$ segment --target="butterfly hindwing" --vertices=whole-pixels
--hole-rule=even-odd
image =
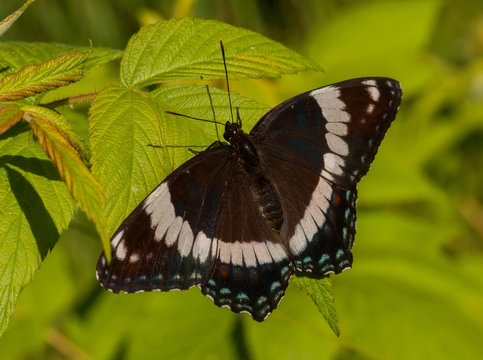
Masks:
[[[336,185],[329,186],[325,180],[321,178],[318,188],[300,221],[296,225],[295,230],[288,238],[288,242],[296,267],[298,271],[308,271],[320,275],[331,273],[338,273],[352,266],[352,255],[350,251],[355,235],[356,206],[357,195],[356,190],[346,190]]]
[[[281,241],[267,225],[262,216],[255,198],[256,192],[250,187],[251,182],[241,170],[233,169],[234,176],[226,187],[226,196],[223,200],[224,205],[220,212],[217,221],[218,251],[211,278],[201,286],[202,292],[212,298],[218,306],[226,306],[235,312],[249,312],[255,320],[261,321],[277,306],[283,295],[293,271],[293,266]]]

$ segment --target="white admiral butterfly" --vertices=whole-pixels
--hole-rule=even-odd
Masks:
[[[226,122],[224,138],[230,143],[208,148],[180,166],[146,197],[122,223],[111,239],[112,259],[109,265],[102,253],[97,266],[97,277],[102,286],[116,293],[123,291],[127,293],[157,290],[166,291],[197,286],[219,306],[226,306],[235,312],[248,312],[256,321],[262,321],[276,308],[283,295],[291,276],[295,271],[308,272],[318,275],[340,272],[351,267],[356,217],[357,183],[367,172],[381,142],[398,110],[402,95],[400,84],[390,78],[373,77],[348,80],[301,94],[278,105],[262,117],[248,135],[243,132],[239,123]]]

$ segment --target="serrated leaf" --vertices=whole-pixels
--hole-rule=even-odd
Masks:
[[[24,111],[33,111],[37,116],[41,116],[48,119],[50,123],[63,138],[67,141],[69,145],[73,147],[82,157],[85,160],[89,159],[89,154],[86,148],[84,141],[81,136],[77,131],[75,127],[68,121],[66,117],[50,109],[44,107],[38,106],[26,106],[21,108]]]
[[[67,45],[52,43],[26,42],[4,42],[0,44],[0,67],[8,69],[11,72],[15,72],[23,67],[34,64],[39,64],[53,58],[73,52],[79,52],[84,53],[89,52],[89,57],[84,65],[84,72],[91,68],[119,58],[122,56],[123,51],[106,48],[98,47],[76,47]]]
[[[166,169],[170,167],[164,156],[165,152],[161,149],[151,146],[155,144],[163,144],[163,138],[160,125],[161,118],[165,115],[159,113],[156,107],[147,95],[132,90],[115,87],[110,87],[100,92],[93,102],[89,115],[89,132],[92,154],[92,171],[105,189],[105,199],[104,211],[107,221],[107,232],[111,235],[120,223],[133,209],[166,175]],[[105,247],[109,247],[108,242]]]
[[[103,199],[103,188],[82,161],[70,142],[70,133],[61,129],[59,125],[59,119],[61,115],[49,109],[37,106],[24,106],[23,110],[28,118],[30,125],[39,143],[54,164],[74,199],[80,204],[80,206],[86,213],[97,225],[99,233],[103,239],[106,239],[104,222],[102,209]],[[68,122],[64,118],[61,123]]]
[[[2,36],[13,24],[23,13],[35,0],[28,0],[21,8],[16,11],[0,22],[0,36]]]
[[[174,19],[157,23],[143,28],[130,39],[121,63],[121,80],[126,87],[142,87],[159,82],[186,79],[199,79],[201,75],[206,79],[225,78],[225,74],[220,46],[220,39],[224,43],[228,73],[231,79],[244,78],[277,77],[284,74],[308,70],[321,70],[318,65],[280,44],[261,35],[245,29],[239,28],[213,20],[207,20],[187,18],[179,20]]]
[[[232,120],[230,113],[230,105],[227,91],[219,89],[214,87],[202,85],[174,85],[161,87],[153,91],[149,94],[152,99],[162,104],[163,108],[178,112],[182,114],[210,120],[215,120],[224,123]],[[270,108],[266,105],[260,103],[235,92],[231,92],[231,100],[233,112],[233,116],[236,117],[236,109],[238,107],[244,130],[249,131],[256,123]],[[185,120],[191,124],[201,124],[197,121]],[[213,123],[209,127],[213,129]]]
[[[159,88],[149,94],[150,98],[161,108],[161,112],[168,110],[182,114],[208,120],[215,120],[224,124],[227,121],[231,121],[229,101],[227,92],[216,88],[199,85],[173,85]],[[170,115],[160,124],[164,135],[165,143],[160,145],[168,145],[167,149],[173,166],[178,166],[193,155],[187,150],[191,147],[197,150],[202,150],[217,140],[215,124],[193,120],[177,116]],[[238,108],[241,116],[243,127],[246,131],[250,130],[259,119],[268,111],[269,107],[236,93],[232,92],[231,97],[234,116],[236,116],[236,108]],[[224,127],[218,124],[218,135],[222,138]]]
[[[0,135],[4,133],[14,125],[23,117],[23,112],[18,104],[6,104],[4,105],[0,105]]]
[[[40,93],[55,89],[59,87],[64,86],[81,79],[84,72],[83,65],[88,57],[88,53],[73,52],[51,59],[38,65],[29,65],[21,69],[16,73],[7,75],[0,80],[0,101],[8,100],[10,101],[23,99],[34,95]]]
[[[318,277],[311,274],[303,274],[299,273],[291,279],[292,283],[304,291],[310,296],[320,312],[325,318],[333,332],[338,336],[340,335],[339,327],[336,312],[332,286],[332,281],[330,276]]]
[[[0,334],[3,333],[13,312],[19,293],[32,279],[41,262],[56,243],[61,232],[66,228],[74,213],[75,205],[64,183],[60,179],[56,170],[41,148],[34,140],[26,124],[19,123],[0,137],[0,298]]]

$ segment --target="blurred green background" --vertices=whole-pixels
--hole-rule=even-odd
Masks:
[[[275,80],[256,80],[232,82],[233,89],[270,106],[301,92],[355,76],[387,76],[400,80],[405,96],[398,116],[388,133],[369,173],[359,186],[358,220],[353,269],[333,277],[336,305],[342,334],[338,339],[306,295],[291,285],[277,310],[261,325],[245,315],[233,315],[229,310],[217,308],[195,288],[185,292],[113,295],[101,289],[95,279],[95,266],[101,247],[93,226],[79,213],[36,275],[35,281],[22,292],[10,326],[0,341],[0,359],[334,359],[483,359],[483,2],[479,0],[429,1],[203,0],[37,0],[1,40],[56,42],[77,45],[103,46],[122,49],[140,26],[164,18],[192,16],[217,19],[262,33],[318,62],[326,73],[302,73]],[[62,90],[58,97],[102,89],[107,84],[117,81],[118,63],[91,71],[81,83]],[[0,19],[22,6],[23,0],[0,1]],[[75,121],[86,129],[86,109],[81,109]]]

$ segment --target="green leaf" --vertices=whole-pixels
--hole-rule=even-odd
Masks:
[[[89,120],[89,132],[92,154],[92,172],[104,187],[106,200],[104,208],[104,212],[107,218],[107,231],[110,235],[120,223],[145,196],[159,184],[166,174],[166,169],[171,167],[164,156],[165,152],[152,146],[163,144],[163,136],[161,132],[160,123],[163,114],[159,114],[155,105],[148,96],[139,92],[116,87],[110,87],[100,92],[94,101],[90,109]],[[108,242],[105,247],[109,247]]]
[[[25,112],[29,112],[36,116],[40,116],[49,120],[50,126],[54,127],[56,132],[60,134],[67,142],[71,146],[82,156],[84,160],[89,160],[89,154],[87,150],[83,139],[74,126],[68,121],[66,117],[54,111],[44,107],[38,106],[25,106],[21,108]]]
[[[4,42],[0,44],[0,67],[9,69],[10,72],[15,72],[23,67],[34,64],[39,64],[53,58],[73,52],[89,53],[89,57],[84,65],[84,72],[91,68],[122,57],[122,51],[107,48],[87,47],[78,47],[67,45],[53,43],[23,42]]]
[[[6,104],[4,105],[0,105],[0,135],[4,133],[19,121],[23,117],[23,113],[19,105],[15,104]]]
[[[212,87],[208,87],[204,85],[173,85],[158,88],[150,93],[150,97],[159,103],[165,109],[178,112],[182,114],[209,120],[216,120],[223,123],[231,120],[229,99],[227,91]],[[244,130],[249,131],[264,114],[269,110],[269,106],[260,103],[235,92],[231,92],[231,100],[233,112],[233,116],[236,117],[236,109],[238,107]],[[190,125],[204,124],[194,120],[188,120],[182,120],[190,123]],[[214,124],[208,124],[209,129],[214,129]],[[179,117],[176,122],[182,122]]]
[[[230,111],[227,92],[216,88],[199,85],[175,85],[161,87],[150,93],[150,98],[155,102],[162,112],[168,110],[190,116],[208,120],[214,120],[224,123],[231,120]],[[203,150],[217,140],[215,127],[214,123],[208,123],[177,116],[168,115],[161,124],[165,142],[158,145],[168,145],[167,150],[173,166],[178,166],[193,155],[187,148]],[[231,97],[234,116],[236,116],[235,109],[238,108],[241,116],[243,127],[246,131],[250,130],[269,108],[262,104],[231,91]],[[224,130],[223,126],[218,126],[218,133],[221,138]]]
[[[77,303],[82,296],[83,285],[79,278],[74,276],[75,270],[75,261],[82,257],[84,248],[94,251],[90,246],[93,242],[85,235],[77,240],[79,247],[74,259],[65,256],[65,247],[72,243],[73,239],[64,237],[66,232],[71,233],[69,230],[78,216],[75,216],[70,223],[68,229],[63,232],[52,253],[43,260],[40,271],[35,274],[35,280],[23,289],[18,299],[14,313],[7,330],[0,339],[0,359],[20,359],[33,353],[37,354],[42,353],[42,348],[48,343],[52,344],[53,339],[60,340],[62,336],[52,336],[63,332],[58,327],[59,314],[63,314],[62,318],[68,317],[73,305]],[[95,268],[95,264],[84,264],[83,271],[92,278],[92,272],[84,270],[90,266]],[[70,352],[70,359],[75,358]],[[95,242],[98,246],[98,238]],[[51,319],[57,319],[54,323]],[[29,336],[24,335],[29,332]]]
[[[308,70],[321,70],[318,65],[278,43],[254,32],[212,20],[186,18],[180,20],[174,19],[157,23],[143,28],[130,39],[121,63],[121,80],[126,87],[143,87],[148,85],[165,81],[173,81],[183,79],[199,79],[201,75],[206,79],[214,79],[225,78],[225,74],[220,46],[221,39],[225,48],[228,72],[230,79],[245,78],[276,77],[285,74]]]
[[[2,36],[13,24],[23,13],[35,0],[28,0],[21,8],[16,11],[0,22],[0,36]]]
[[[88,53],[73,52],[51,59],[38,65],[29,65],[21,69],[17,72],[6,76],[0,80],[0,101],[9,100],[18,100],[61,87],[80,80],[84,74],[83,66],[88,56]]]
[[[103,200],[103,192],[102,187],[82,161],[77,153],[71,144],[74,140],[70,132],[60,126],[68,121],[61,115],[49,109],[37,106],[24,106],[23,110],[39,143],[56,167],[61,177],[64,181],[73,197],[90,218],[96,223],[100,236],[108,242],[104,224],[102,208]]]
[[[41,262],[56,243],[60,234],[67,226],[73,214],[75,205],[65,185],[60,179],[56,170],[41,148],[34,140],[26,124],[18,123],[7,132],[0,136],[0,276],[0,335],[4,331],[13,312],[19,293],[32,279]]]
[[[322,314],[327,321],[330,327],[337,336],[340,336],[340,332],[336,312],[332,286],[332,282],[330,276],[321,277],[317,277],[311,274],[303,274],[299,273],[290,280],[298,287],[307,293],[312,299],[318,308],[320,313]]]

